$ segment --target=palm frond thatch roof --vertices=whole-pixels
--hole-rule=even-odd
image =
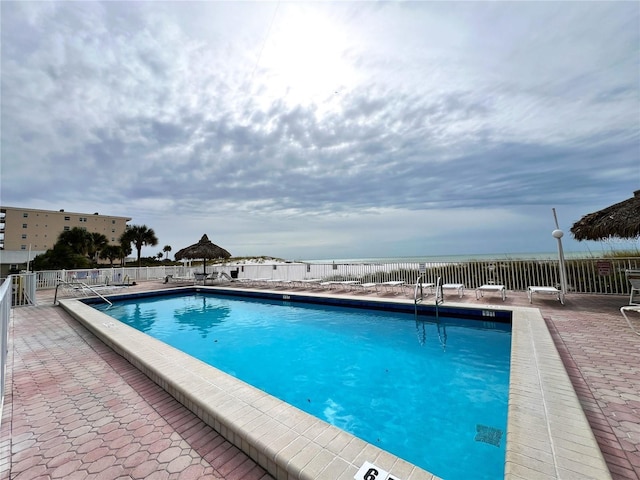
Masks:
[[[211,242],[206,234],[204,234],[199,242],[179,250],[175,255],[176,260],[187,259],[203,259],[205,271],[206,269],[206,260],[210,259],[225,258],[230,258],[231,254],[223,248]]]
[[[635,238],[640,236],[640,190],[636,190],[631,198],[615,204],[601,210],[583,216],[578,222],[574,223],[570,230],[576,240],[580,241],[587,240],[603,240],[610,237],[629,238]]]

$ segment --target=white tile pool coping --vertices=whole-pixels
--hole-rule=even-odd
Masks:
[[[352,480],[360,467],[366,462],[370,462],[402,480],[430,480],[438,477],[280,400],[98,311],[79,300],[60,300],[60,305],[90,331],[140,370],[233,444],[242,450],[278,480],[304,479],[331,480]],[[512,342],[505,471],[505,479],[585,479],[604,480],[612,478],[540,311],[534,308],[490,306],[484,308],[512,311]],[[470,310],[469,305],[447,302],[447,306]],[[365,298],[369,303],[376,298]]]

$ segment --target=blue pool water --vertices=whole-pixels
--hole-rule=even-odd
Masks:
[[[477,320],[419,317],[417,321],[413,314],[286,302],[275,300],[237,298],[197,293],[134,299],[116,303],[110,308],[96,307],[111,316],[165,342],[352,434],[382,448],[447,480],[503,478],[506,434],[511,328],[509,324],[489,324]]]

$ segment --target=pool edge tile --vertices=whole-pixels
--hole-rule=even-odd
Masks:
[[[517,307],[512,309],[513,313],[510,387],[505,468],[505,479],[528,478],[533,474],[538,478],[567,478],[560,472],[569,470],[567,466],[577,469],[574,474],[590,479],[589,469],[596,471],[600,480],[611,480],[611,475],[552,338],[540,311],[534,308]],[[579,451],[587,449],[594,454],[591,467],[580,466],[558,454],[559,444],[565,441]],[[530,439],[538,446],[548,446],[551,455],[545,455],[546,449],[541,451],[529,444]],[[571,422],[571,434],[574,438],[565,439],[566,421]]]
[[[338,436],[331,429],[311,424],[295,429],[295,425],[284,425],[302,411],[276,399],[273,403],[266,394],[242,382],[200,362],[180,352],[178,367],[182,372],[174,379],[166,372],[176,369],[176,364],[167,364],[165,347],[172,348],[160,342],[164,347],[149,342],[149,337],[116,321],[77,300],[60,300],[61,306],[105,343],[178,399],[232,443],[245,451],[276,478],[324,478],[320,474],[330,472],[341,478],[366,461],[379,460],[394,467],[404,461],[396,457],[392,464],[389,458],[394,456],[369,443],[360,452],[348,454],[346,459],[340,456],[348,444],[337,439],[333,447],[337,454],[324,448]],[[512,344],[508,424],[506,438],[505,478],[516,479],[534,473],[541,478],[562,478],[568,475],[590,477],[584,464],[579,462],[580,454],[592,455],[590,469],[598,473],[598,480],[612,478],[539,309],[520,307],[502,307],[513,312]],[[271,419],[246,432],[224,415],[236,410],[233,401],[252,406]],[[299,437],[305,437],[299,444],[312,448],[313,452],[296,451],[290,459],[278,454]],[[273,439],[268,431],[260,435],[268,424],[281,426],[279,452],[265,444]],[[404,480],[425,480],[439,478],[414,466],[407,479],[394,472]],[[546,443],[553,449],[552,462],[536,458],[536,448]],[[574,422],[570,433],[552,420],[567,417]],[[282,417],[283,412],[291,412],[293,416],[282,422],[270,415]],[[314,439],[305,436],[305,432],[318,432]],[[208,369],[214,369],[215,381],[209,381],[211,373]],[[207,402],[213,399],[222,403],[212,406]],[[455,302],[447,302],[447,307],[456,308]],[[304,465],[297,464],[310,458],[314,457]],[[467,311],[470,305],[458,304]],[[403,475],[409,469],[403,464]],[[290,464],[296,456],[300,459]]]

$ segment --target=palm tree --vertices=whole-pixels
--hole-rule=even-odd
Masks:
[[[148,228],[146,225],[133,225],[127,227],[127,228],[121,237],[121,243],[129,244],[134,244],[137,251],[137,257],[138,267],[141,267],[141,251],[143,246],[154,246],[158,244],[158,240],[153,229]]]
[[[118,245],[108,245],[100,250],[100,259],[108,259],[110,262],[110,266],[113,267],[114,260],[121,258],[127,255],[123,255],[122,247]]]
[[[127,240],[124,235],[124,234],[119,238],[120,246],[120,254],[121,266],[125,266],[125,259],[132,253],[131,242]]]
[[[58,241],[52,248],[48,250],[43,254],[38,255],[34,258],[32,266],[34,270],[54,270],[65,269],[90,268],[90,263],[87,257],[83,254],[78,253],[70,246],[67,243]]]
[[[91,235],[85,229],[78,227],[73,227],[72,229],[61,232],[58,238],[57,242],[70,248],[75,254],[86,255],[89,250],[89,245],[91,241]]]
[[[107,237],[100,233],[94,232],[92,233],[88,233],[87,237],[88,241],[87,252],[88,255],[95,263],[98,256],[104,248],[108,246],[109,242]]]
[[[169,245],[165,245],[163,248],[163,253],[164,251],[166,255],[166,259],[168,259],[168,255],[170,251],[171,253],[172,247]]]

